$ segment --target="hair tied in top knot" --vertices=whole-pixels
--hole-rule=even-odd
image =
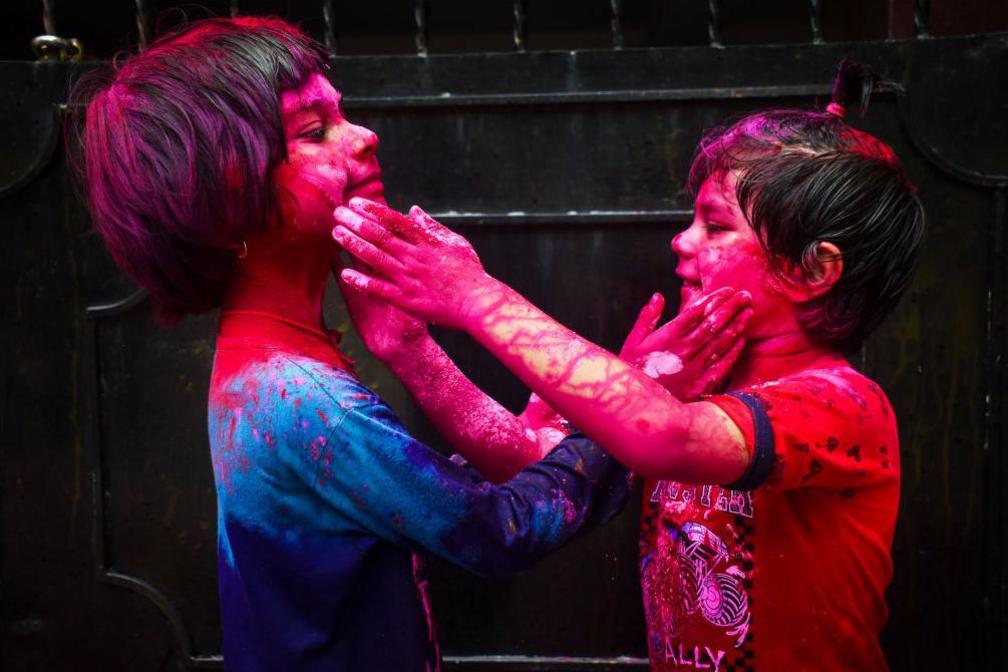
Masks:
[[[826,108],[827,112],[841,118],[846,117],[846,111],[856,106],[861,117],[865,115],[872,92],[897,92],[902,91],[902,87],[897,83],[883,80],[869,66],[846,59],[842,59],[838,64],[836,74],[833,82],[832,101]]]

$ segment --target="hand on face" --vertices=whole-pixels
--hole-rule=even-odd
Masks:
[[[370,272],[350,268],[342,270],[341,279],[364,294],[381,299],[427,322],[454,328],[463,328],[475,304],[493,289],[494,281],[486,274],[478,257],[467,240],[438,223],[417,206],[412,207],[408,217],[380,204],[354,197],[347,207],[336,208],[334,215],[338,225],[332,230],[334,239],[352,255],[369,267]]]
[[[681,305],[691,305],[703,296],[721,288],[729,287],[749,292],[755,315],[748,325],[746,336],[751,342],[799,329],[794,319],[797,312],[794,302],[782,292],[779,278],[763,245],[739,206],[735,192],[737,173],[731,172],[725,175],[712,175],[702,183],[694,205],[694,217],[689,227],[674,237],[671,247],[678,259],[676,274],[682,281]]]
[[[428,336],[425,324],[421,321],[380,299],[368,296],[354,285],[346,282],[340,276],[342,262],[334,270],[340,285],[348,313],[355,329],[368,350],[383,362],[390,363],[394,358],[406,355],[415,350],[418,342]],[[368,268],[359,262],[355,262],[354,266],[361,272],[371,272]]]
[[[638,367],[661,384],[680,400],[688,401],[713,391],[726,379],[744,346],[743,331],[752,314],[749,292],[736,292],[730,288],[722,288],[705,296],[683,309],[676,317],[659,328],[655,328],[663,310],[664,298],[657,293],[643,308],[620,352],[620,358]]]

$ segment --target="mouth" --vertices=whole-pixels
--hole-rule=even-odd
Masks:
[[[684,287],[689,286],[694,287],[698,289],[702,289],[702,279],[695,277],[682,273],[677,272],[676,275],[680,280]]]
[[[702,281],[698,278],[694,278],[684,274],[676,273],[677,277],[681,280],[682,284],[680,292],[681,306],[684,307],[691,304],[703,294],[703,290]]]
[[[696,278],[681,272],[677,271],[675,274],[683,283],[700,284],[699,278]]]
[[[380,170],[375,170],[362,178],[348,185],[344,191],[344,204],[349,202],[350,198],[361,197],[371,200],[382,199],[384,195],[384,186],[381,178],[381,174]]]

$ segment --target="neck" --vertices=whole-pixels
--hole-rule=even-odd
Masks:
[[[308,246],[278,241],[265,235],[248,240],[248,254],[241,259],[223,305],[223,310],[241,310],[268,313],[308,326],[324,329],[322,306],[330,268],[330,260],[319,255],[317,245],[314,250]]]
[[[732,370],[729,389],[737,389],[762,383],[784,377],[827,361],[842,359],[839,354],[830,348],[813,343],[801,328],[795,330],[763,337],[750,338],[744,350]]]

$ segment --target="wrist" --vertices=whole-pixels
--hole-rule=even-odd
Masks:
[[[425,328],[396,341],[394,345],[386,348],[378,357],[397,377],[401,377],[400,373],[407,372],[422,364],[440,350],[436,343]]]
[[[507,285],[486,274],[467,294],[467,297],[463,300],[460,312],[461,323],[458,328],[474,336],[480,333],[506,313],[508,305],[520,299],[520,295]]]

